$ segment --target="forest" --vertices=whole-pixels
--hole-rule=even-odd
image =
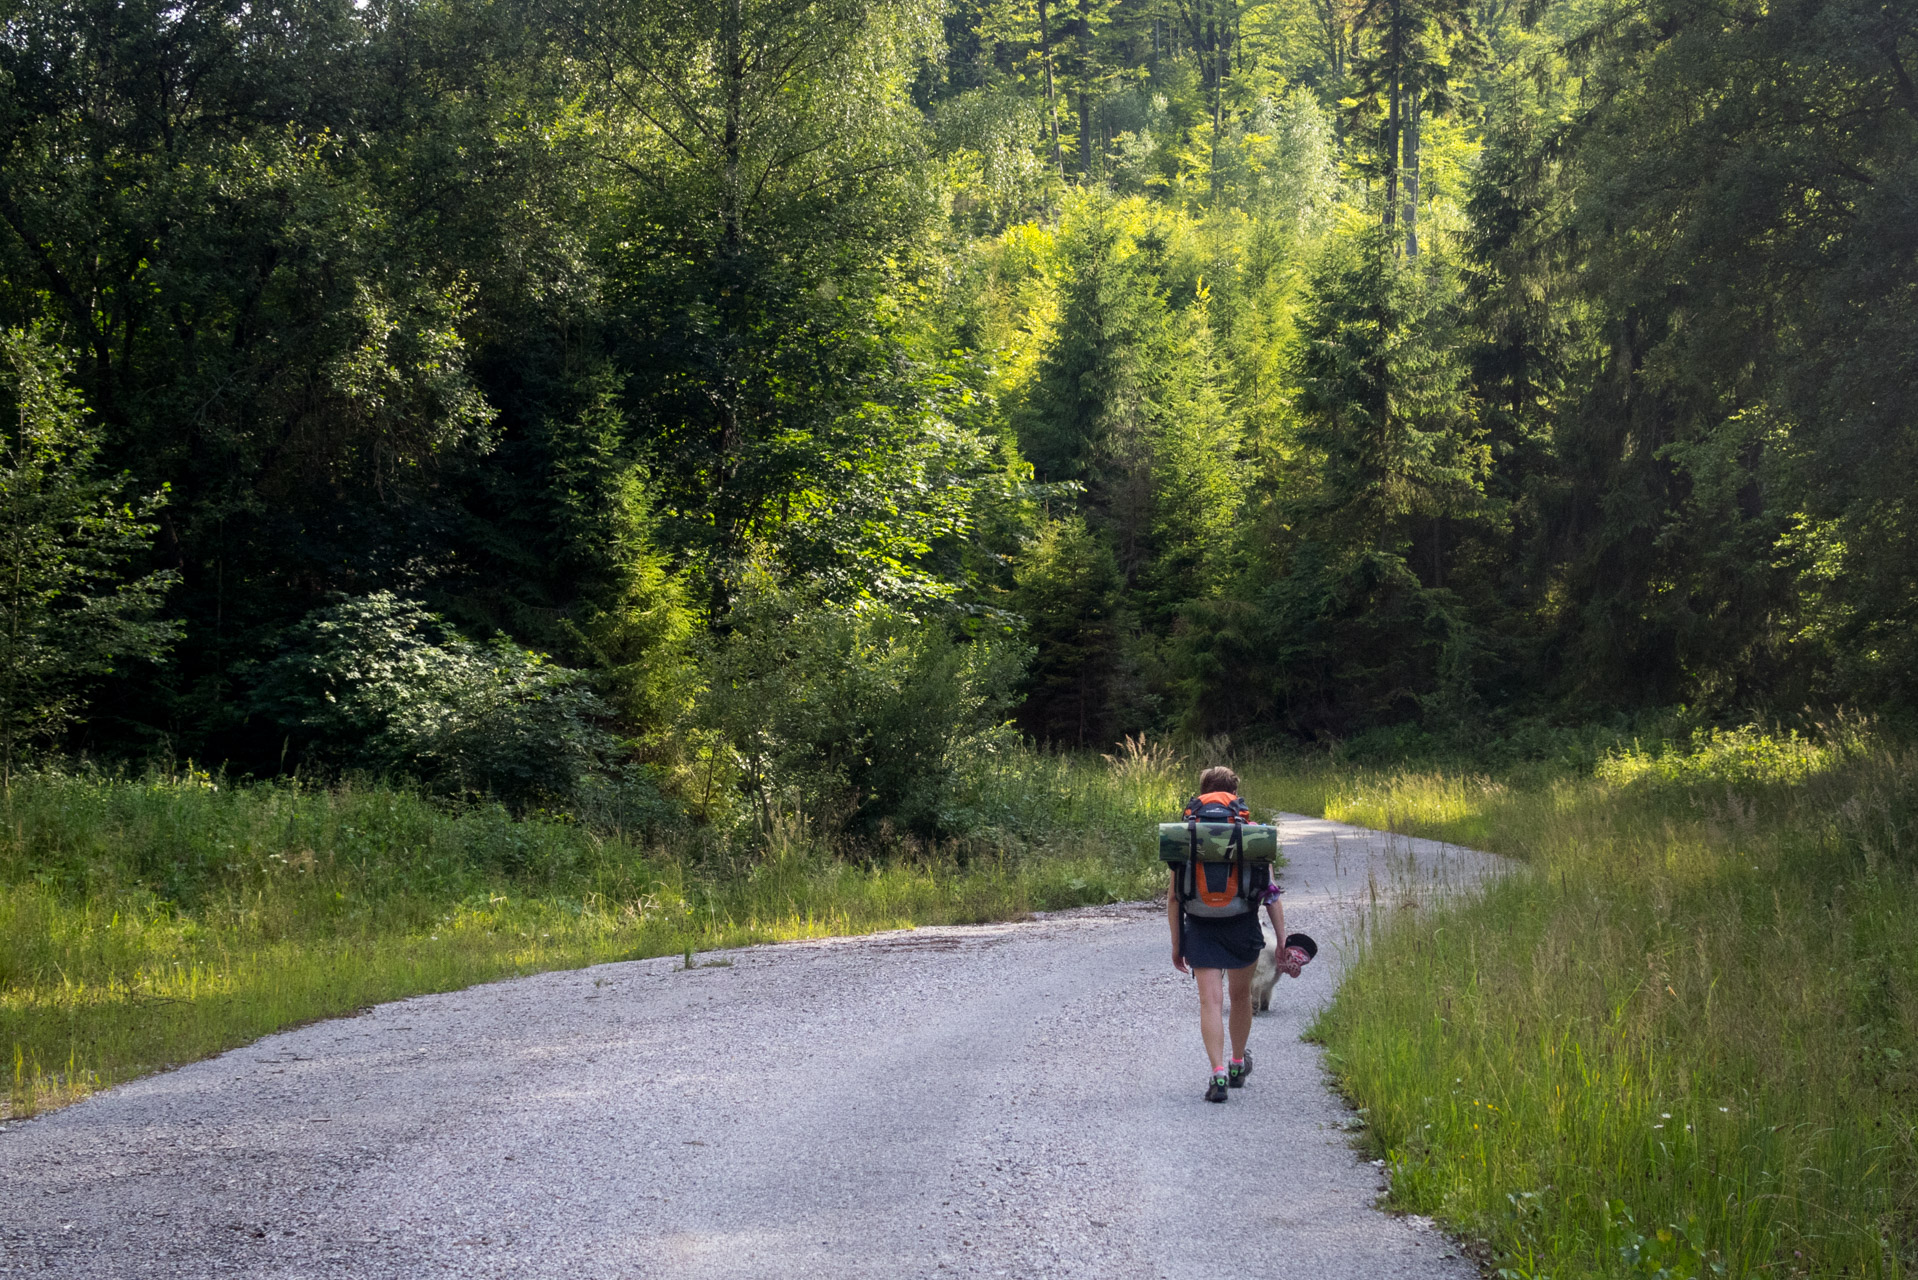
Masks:
[[[615,805],[650,821],[799,812],[834,832],[957,833],[955,743],[1110,749],[1126,735],[1359,751],[1551,755],[1582,732],[1805,721],[1849,706],[1894,726],[1918,711],[1918,421],[1918,11],[1886,0],[645,0],[289,0],[11,0],[0,33],[0,309],[8,431],[0,477],[0,750],[9,773],[41,758],[194,761],[244,776],[377,774],[522,805]]]
[[[1511,855],[1485,893],[1428,909],[1381,888],[1316,1035],[1402,1211],[1433,1214],[1501,1277],[1907,1276],[1918,1254],[1918,751],[1918,7],[1907,0],[234,0],[0,0],[0,1071],[0,1123],[320,1017],[534,971],[834,934],[995,920],[1164,892],[1149,840],[1205,764],[1233,762],[1253,804]]]

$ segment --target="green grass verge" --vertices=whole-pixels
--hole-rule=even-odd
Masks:
[[[1592,777],[1517,785],[1445,772],[1376,773],[1344,779],[1327,794],[1326,816],[1508,853],[1526,865],[1475,900],[1453,907],[1386,907],[1376,915],[1318,1032],[1391,1168],[1394,1204],[1438,1218],[1492,1244],[1498,1276],[1906,1276],[1918,1250],[1918,756],[1861,740],[1813,743],[1746,733],[1703,738],[1686,750],[1614,756]]]
[[[1160,890],[1150,826],[1177,804],[1178,783],[1167,759],[1121,766],[1015,750],[977,774],[964,819],[983,835],[962,846],[908,849],[862,864],[831,857],[794,831],[777,832],[770,852],[735,857],[712,835],[653,844],[555,819],[515,820],[493,806],[452,811],[399,789],[223,785],[204,776],[113,780],[46,775],[18,778],[0,804],[0,1045],[10,1069],[2,1111],[26,1115],[142,1073],[216,1053],[278,1029],[391,999],[550,969],[759,943],[917,926],[1013,919],[1032,911],[1145,897]]]

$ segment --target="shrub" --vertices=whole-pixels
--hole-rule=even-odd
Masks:
[[[501,639],[483,645],[460,635],[419,603],[382,592],[314,611],[290,633],[282,653],[265,666],[255,697],[255,708],[308,741],[307,751],[326,765],[408,775],[435,790],[453,794],[487,794],[518,805],[574,795],[584,778],[616,771],[616,742],[599,725],[609,712],[579,672]]]
[[[739,766],[738,780],[763,831],[771,831],[779,814],[795,811],[819,834],[860,838],[893,826],[930,839],[955,834],[961,762],[1000,727],[1023,669],[1024,649],[1002,640],[955,641],[941,629],[879,607],[853,613],[800,607],[784,596],[768,595],[735,611],[735,630],[711,655],[698,717],[730,742]]]
[[[1652,785],[1760,785],[1797,783],[1828,772],[1863,749],[1863,739],[1850,733],[1828,734],[1821,739],[1801,737],[1795,730],[1783,736],[1770,735],[1751,725],[1737,730],[1695,729],[1688,744],[1663,743],[1655,753],[1633,744],[1630,749],[1616,748],[1597,764],[1596,775],[1601,781],[1615,785],[1643,784]]]

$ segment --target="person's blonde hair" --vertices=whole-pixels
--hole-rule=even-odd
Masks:
[[[1225,766],[1212,766],[1202,772],[1199,782],[1199,792],[1204,794],[1220,791],[1227,791],[1237,795],[1241,782],[1235,771]]]

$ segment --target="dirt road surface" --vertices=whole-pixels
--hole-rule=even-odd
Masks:
[[[1207,1105],[1192,983],[1173,971],[1161,905],[1067,911],[1021,924],[916,931],[714,954],[692,971],[670,958],[556,973],[404,1001],[281,1035],[0,1130],[0,1275],[90,1277],[510,1277],[837,1280],[953,1276],[1335,1280],[1477,1275],[1431,1225],[1375,1210],[1384,1176],[1352,1149],[1353,1114],[1329,1091],[1318,1050],[1298,1038],[1334,987],[1351,904],[1422,882],[1468,883],[1493,865],[1482,856],[1307,818],[1284,820],[1288,926],[1315,934],[1323,950],[1300,980],[1284,979],[1253,1034],[1254,1074],[1226,1105]]]

